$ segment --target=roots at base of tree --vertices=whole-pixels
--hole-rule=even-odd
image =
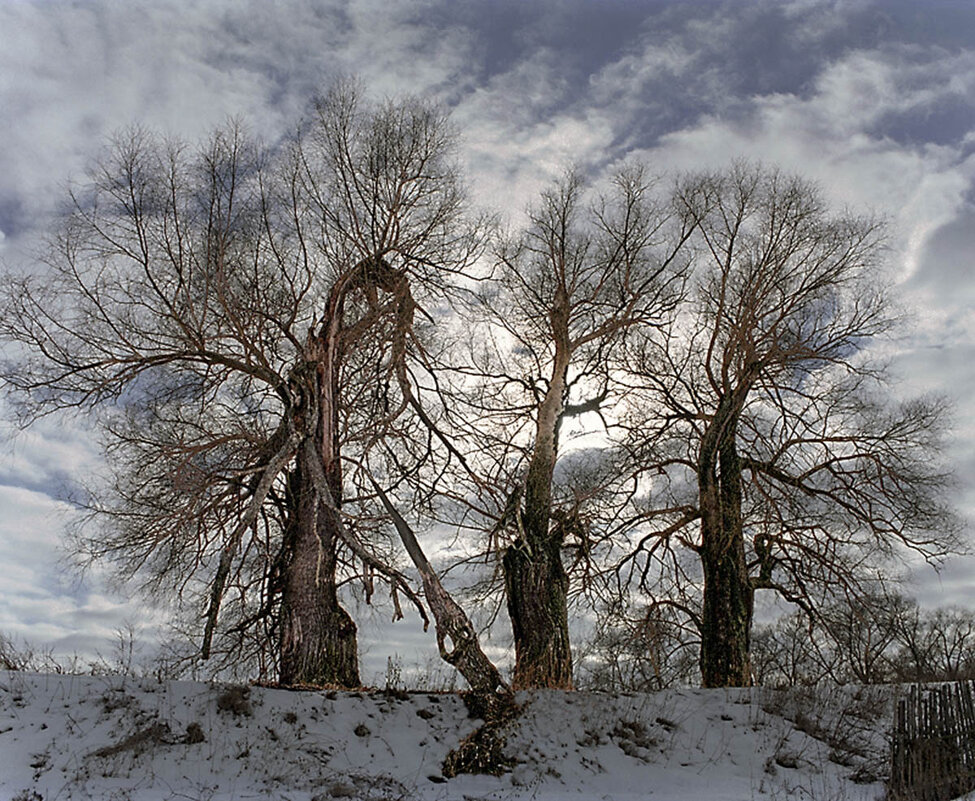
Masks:
[[[506,737],[505,729],[523,710],[516,704],[513,693],[487,693],[470,691],[461,694],[471,717],[481,718],[485,722],[446,755],[442,768],[443,777],[452,778],[462,773],[500,775],[508,771],[515,763],[514,759],[505,755]]]

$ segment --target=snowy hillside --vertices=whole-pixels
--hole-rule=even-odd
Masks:
[[[503,728],[507,766],[501,775],[442,775],[447,754],[484,722],[471,716],[462,697],[455,694],[387,692],[304,692],[124,678],[41,675],[0,671],[0,801],[47,801],[75,799],[186,799],[209,801],[236,799],[318,800],[512,799],[694,799],[700,801],[771,799],[871,800],[882,798],[890,699],[885,690],[806,692],[673,690],[654,694],[519,693],[519,714]]]

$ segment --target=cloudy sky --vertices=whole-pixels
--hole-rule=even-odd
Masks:
[[[661,172],[725,164],[736,157],[766,160],[818,180],[833,203],[881,212],[893,222],[892,264],[903,302],[914,312],[914,328],[893,343],[900,392],[945,391],[957,400],[957,427],[952,456],[965,486],[960,505],[969,513],[975,508],[975,177],[975,4],[968,0],[819,0],[708,2],[704,0],[370,0],[332,1],[138,0],[87,2],[3,0],[0,10],[0,257],[10,264],[24,258],[73,177],[78,177],[113,129],[135,122],[193,139],[230,116],[242,116],[252,129],[271,141],[295,122],[313,93],[339,75],[357,74],[375,97],[407,92],[428,94],[447,102],[464,137],[464,158],[479,201],[516,213],[538,188],[569,161],[599,172],[626,158],[641,157]],[[68,651],[109,650],[113,630],[124,620],[143,622],[139,604],[109,592],[95,574],[81,579],[60,569],[58,546],[72,479],[97,465],[77,421],[50,420],[16,437],[8,425],[0,459],[0,632]],[[975,568],[960,560],[939,574],[920,572],[914,592],[927,602],[975,604]]]

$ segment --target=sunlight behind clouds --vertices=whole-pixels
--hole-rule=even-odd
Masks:
[[[891,349],[906,388],[950,392],[958,398],[958,454],[975,450],[975,286],[971,266],[975,203],[975,16],[960,5],[919,15],[914,3],[882,0],[600,3],[598,13],[588,2],[488,3],[448,0],[390,3],[383,0],[156,2],[34,2],[0,3],[0,118],[6,137],[0,153],[0,250],[5,261],[25,260],[63,198],[67,180],[80,178],[111,132],[134,122],[196,142],[209,129],[238,114],[253,132],[272,143],[293,129],[312,95],[340,75],[357,75],[376,99],[409,91],[439,98],[451,107],[476,205],[497,210],[513,225],[522,220],[525,206],[561,169],[574,162],[598,177],[627,160],[645,159],[656,173],[719,168],[736,157],[770,162],[817,180],[831,202],[884,215],[891,223],[891,266],[918,326]],[[73,479],[97,473],[97,448],[76,423],[50,420],[6,443],[0,466],[0,562],[8,566],[0,590],[0,631],[88,649],[139,610],[135,602],[115,600],[98,580],[75,587],[59,572],[57,550],[70,507],[63,501]],[[931,595],[961,599],[974,587],[963,571],[951,569]],[[429,647],[430,636],[399,628],[382,641]],[[964,480],[972,482],[974,465],[960,462]],[[389,651],[376,646],[382,665]]]

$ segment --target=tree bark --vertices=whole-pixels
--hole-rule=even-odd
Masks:
[[[750,655],[750,635],[753,593],[744,564],[744,547],[733,547],[727,552],[715,552],[706,548],[701,552],[704,571],[704,597],[702,617],[700,664],[703,687],[749,686],[751,682]]]
[[[286,685],[330,685],[348,688],[359,686],[356,624],[338,602],[335,582],[337,526],[341,524],[322,502],[307,470],[299,464],[294,475],[294,514],[287,533],[290,555],[285,574],[281,611],[280,638],[280,683]]]
[[[341,538],[342,522],[338,515],[343,493],[340,453],[338,388],[341,359],[342,306],[350,280],[348,276],[332,287],[324,322],[318,334],[309,332],[303,363],[296,368],[291,377],[291,392],[294,402],[295,429],[305,433],[292,479],[290,506],[292,516],[286,533],[289,559],[285,570],[280,629],[281,662],[280,682],[287,685],[324,684],[346,687],[359,687],[356,625],[338,600],[336,584],[337,548]],[[310,460],[318,460],[332,501],[328,504],[314,478],[317,473]]]
[[[750,651],[750,634],[753,611],[753,590],[746,565],[742,520],[741,464],[735,444],[737,417],[732,398],[721,404],[702,443],[699,473],[700,502],[702,521],[702,539],[700,553],[704,574],[704,592],[701,628],[700,665],[703,687],[747,686],[751,684]]]
[[[529,552],[524,540],[519,540],[507,549],[503,558],[503,566],[508,609],[511,620],[516,650],[516,660],[512,689],[540,688],[573,689],[572,663],[567,616],[567,601],[568,579],[561,561],[560,542],[550,541]]]
[[[539,408],[534,447],[525,482],[523,503],[516,512],[518,536],[513,544],[507,548],[502,561],[505,583],[507,606],[512,625],[516,656],[512,689],[539,688],[573,689],[572,663],[567,614],[568,578],[561,560],[562,531],[551,527],[552,484],[557,452],[559,427],[564,409],[567,373],[571,353],[568,338],[568,298],[561,292],[550,315],[556,348],[552,377],[545,397]]]

